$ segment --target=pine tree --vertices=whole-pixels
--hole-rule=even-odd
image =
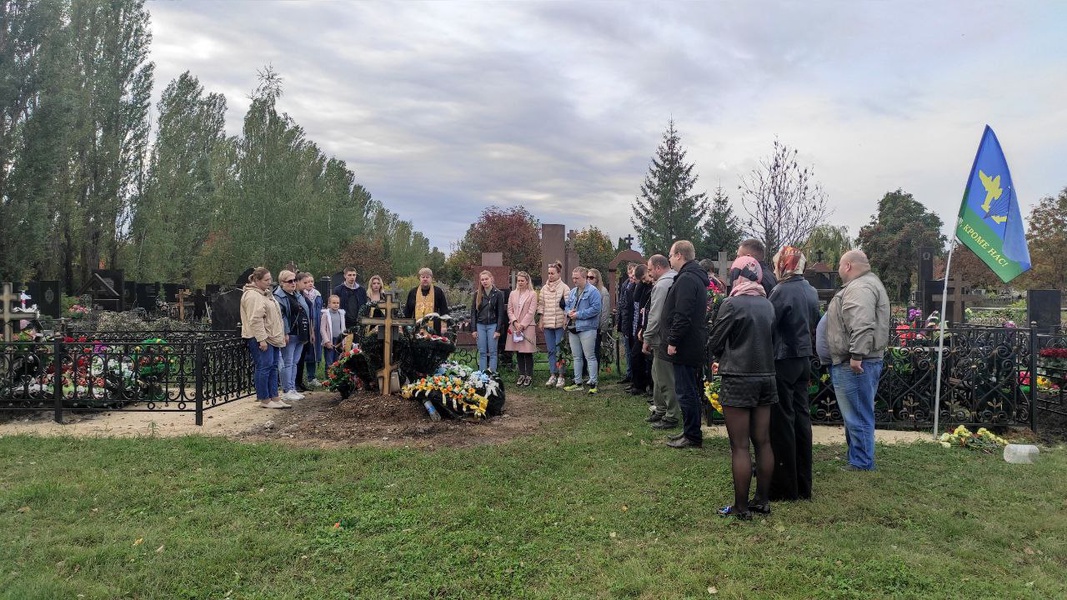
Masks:
[[[634,213],[631,222],[637,233],[644,254],[662,253],[666,254],[674,241],[681,239],[697,241],[707,212],[706,193],[691,194],[698,178],[694,171],[694,165],[685,163],[686,152],[682,145],[672,118],[652,161],[638,196],[632,205]]]
[[[740,244],[742,237],[742,230],[739,219],[734,213],[728,197],[720,184],[711,200],[706,222],[703,228],[701,238],[697,245],[697,256],[704,258],[716,258],[720,250],[732,254]]]

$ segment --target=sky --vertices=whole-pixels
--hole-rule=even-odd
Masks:
[[[634,233],[631,207],[671,118],[699,178],[695,191],[713,193],[720,184],[742,220],[746,218],[738,185],[771,154],[775,138],[797,151],[800,164],[811,167],[833,210],[830,222],[857,234],[885,194],[901,188],[942,218],[950,234],[985,124],[992,126],[1005,152],[1024,216],[1042,197],[1058,195],[1067,181],[1067,1],[851,1],[765,2],[744,0],[693,2],[556,1],[546,2],[155,0],[148,2],[153,36],[150,59],[156,64],[155,101],[169,82],[189,70],[207,90],[227,96],[227,132],[238,135],[259,72],[269,65],[283,78],[283,95],[278,104],[326,154],[344,160],[370,194],[448,253],[486,206],[523,206],[543,223],[561,223],[576,231],[594,224],[614,239]]]

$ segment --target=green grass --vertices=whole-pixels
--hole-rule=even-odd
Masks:
[[[1067,477],[1067,450],[1046,448],[1035,465],[1009,465],[999,457],[926,444],[878,447],[878,473],[841,473],[841,446],[817,447],[815,501],[774,505],[774,515],[747,524],[719,518],[714,511],[732,498],[726,440],[710,438],[701,451],[672,451],[642,421],[646,404],[605,386],[596,398],[530,388],[559,419],[535,434],[500,446],[431,451],[363,448],[321,451],[194,437],[175,439],[44,439],[19,436],[0,439],[0,598],[386,598],[397,597],[596,598],[1050,598],[1067,596]]]

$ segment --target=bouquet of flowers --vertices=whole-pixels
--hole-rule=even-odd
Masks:
[[[432,375],[420,379],[402,388],[402,394],[405,398],[409,398],[429,403],[443,414],[450,416],[472,415],[479,418],[485,418],[488,405],[488,398],[478,393],[477,389],[467,381],[459,377],[448,375]]]
[[[718,309],[722,302],[726,297],[726,290],[724,285],[716,279],[712,278],[709,282],[707,289],[707,319],[709,324],[713,323],[717,315]]]
[[[326,379],[323,383],[324,388],[340,393],[342,400],[347,399],[353,391],[365,389],[365,381],[358,373],[361,369],[359,363],[366,365],[365,358],[359,344],[354,344],[350,349],[342,353],[335,362],[328,366],[326,370]]]
[[[956,447],[961,447],[985,453],[992,453],[1007,445],[1007,441],[984,428],[980,428],[976,433],[972,433],[964,425],[960,425],[951,433],[946,432],[940,436],[939,441],[942,446],[947,448]]]
[[[722,416],[723,410],[720,401],[720,395],[722,382],[720,376],[715,375],[709,380],[704,383],[704,395],[714,411]]]

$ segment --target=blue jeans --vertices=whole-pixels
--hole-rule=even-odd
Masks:
[[[259,343],[253,338],[248,338],[247,343],[255,366],[254,377],[254,383],[258,400],[262,401],[278,397],[278,368],[281,356],[280,349],[268,344],[265,351],[259,350]]]
[[[296,389],[296,362],[299,360],[303,346],[305,342],[301,342],[297,336],[290,335],[289,342],[285,347],[281,348],[282,359],[281,376],[281,384],[284,392],[294,392]]]
[[[569,342],[572,352],[574,364],[574,384],[582,384],[583,364],[588,364],[589,381],[590,387],[596,387],[598,382],[598,364],[595,353],[597,330],[593,329],[576,333],[568,333]]]
[[[673,364],[675,393],[682,412],[683,428],[683,436],[689,440],[698,444],[702,443],[701,418],[701,408],[702,390],[699,385],[699,377],[700,367],[678,364]]]
[[[557,368],[557,350],[559,343],[563,340],[565,330],[562,328],[545,328],[543,331],[547,350],[549,367],[551,375],[561,374],[562,370]]]
[[[323,352],[324,364],[327,371],[332,364],[337,360],[339,353],[338,349],[332,348],[326,348],[324,345],[322,349]]]
[[[489,324],[477,323],[477,341],[479,356],[478,361],[480,370],[484,372],[488,368],[493,371],[497,371],[498,359],[498,340],[494,336],[497,329],[497,323]]]
[[[874,456],[875,452],[874,415],[875,398],[883,365],[883,359],[862,360],[863,373],[855,374],[851,371],[848,361],[831,367],[831,376],[838,404],[845,424],[848,462],[852,465],[863,470],[873,470],[875,466]]]

